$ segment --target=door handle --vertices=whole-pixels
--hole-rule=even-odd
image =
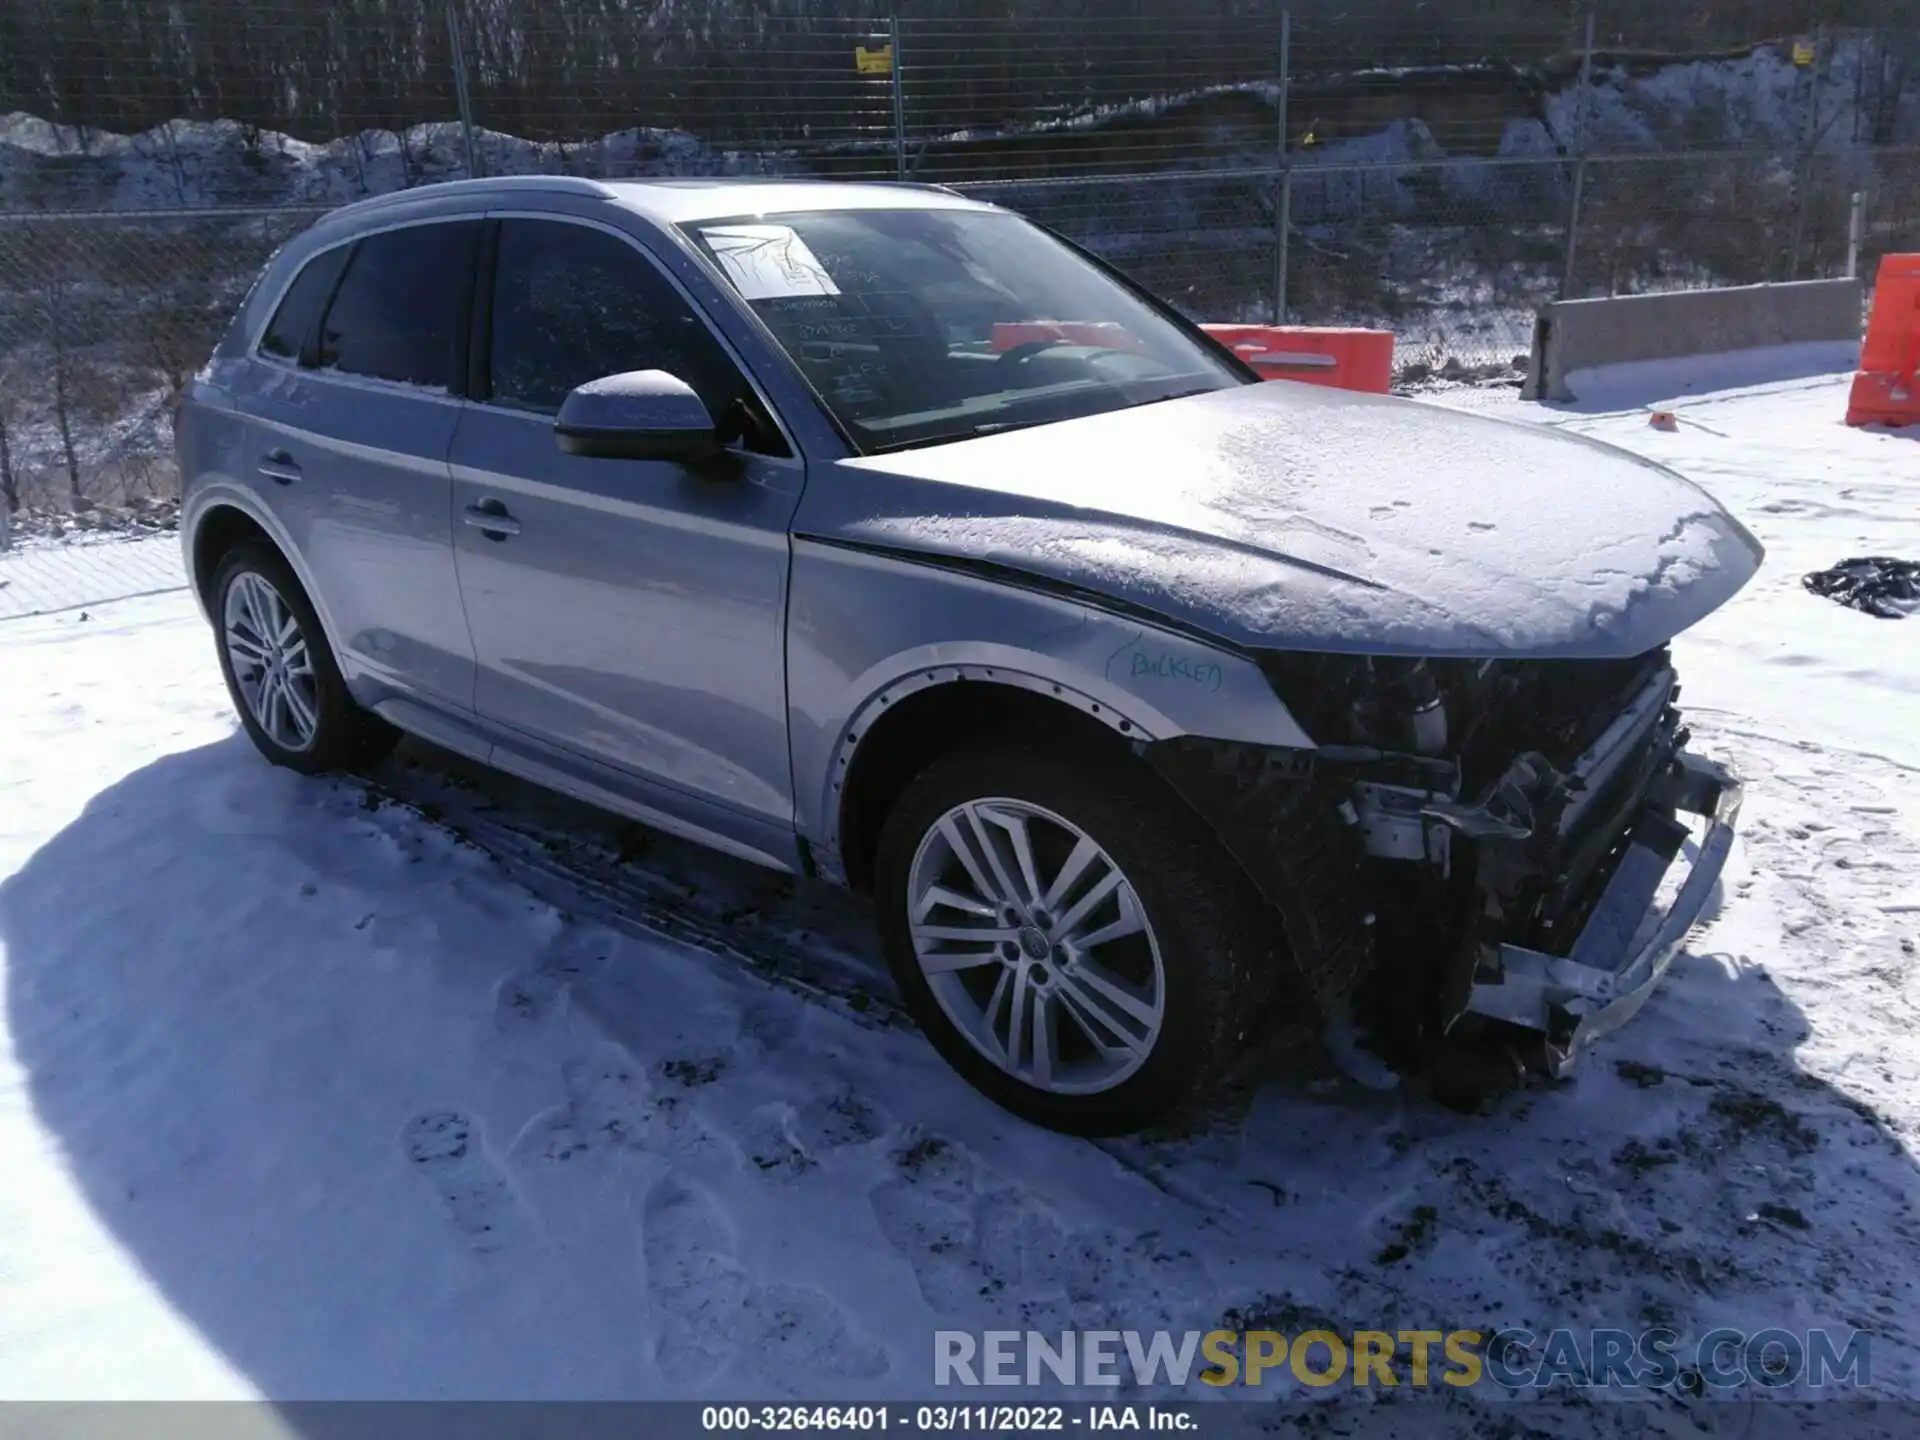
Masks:
[[[490,539],[499,540],[521,533],[521,523],[509,514],[503,503],[497,500],[489,499],[464,508],[464,523],[485,533]]]
[[[257,467],[259,474],[281,485],[289,485],[300,479],[303,471],[286,450],[276,449],[263,456]]]

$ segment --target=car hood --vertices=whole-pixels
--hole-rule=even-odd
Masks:
[[[928,448],[844,461],[808,489],[794,523],[797,535],[979,568],[1086,593],[1249,648],[1466,656],[1608,657],[1636,655],[1661,644],[1723,604],[1752,577],[1764,554],[1757,540],[1699,487],[1660,465],[1611,446],[1540,427],[1399,400],[1276,381]]]

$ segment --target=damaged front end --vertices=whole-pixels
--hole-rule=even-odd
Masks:
[[[1665,648],[1628,660],[1392,660],[1305,654],[1269,655],[1262,668],[1318,748],[1287,752],[1185,739],[1151,747],[1152,761],[1211,823],[1282,917],[1297,966],[1328,1014],[1351,1014],[1390,1064],[1429,1070],[1466,1051],[1563,1074],[1586,1042],[1628,1020],[1644,1002],[1707,904],[1730,847],[1741,789],[1726,771],[1687,752],[1676,677]],[[1683,815],[1704,823],[1684,873],[1675,865],[1692,837]]]

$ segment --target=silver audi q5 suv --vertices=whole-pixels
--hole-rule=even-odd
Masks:
[[[1136,1129],[1207,1095],[1281,1009],[1313,1011],[1405,1075],[1555,1072],[1644,1001],[1700,912],[1728,850],[1739,786],[1686,748],[1667,642],[1738,592],[1762,559],[1753,537],[1692,483],[1633,455],[1530,426],[1257,377],[1194,326],[1090,257],[1016,215],[930,187],[722,181],[628,183],[529,177],[444,184],[346,206],[273,258],[186,399],[178,429],[187,558],[242,725],[269,761],[310,772],[370,764],[403,732],[751,862],[867,892],[902,999],[946,1059],[990,1097],[1035,1122],[1089,1134]]]

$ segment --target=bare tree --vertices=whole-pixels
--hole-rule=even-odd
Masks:
[[[1909,27],[1903,32],[1887,24],[1876,30],[1869,61],[1860,68],[1860,80],[1868,92],[1864,97],[1869,143],[1888,146],[1896,141],[1901,103],[1920,52],[1920,27]]]
[[[70,509],[77,511],[89,508],[83,493],[73,425],[77,386],[73,353],[67,337],[67,326],[61,302],[68,287],[57,280],[52,288],[53,297],[47,308],[48,331],[53,353],[52,381],[55,421],[68,483]]]
[[[16,403],[13,383],[12,366],[0,366],[0,502],[9,516],[18,513],[21,507],[20,489],[13,452],[13,423]]]
[[[466,40],[475,107],[489,125],[536,140],[575,139],[645,123],[725,137],[749,121],[760,135],[858,122],[864,97],[849,90],[850,47],[897,10],[919,34],[916,65],[947,69],[954,78],[922,98],[932,124],[1006,118],[1061,104],[1101,104],[1134,99],[1142,74],[1197,77],[1239,56],[1266,79],[1274,56],[1260,29],[1277,15],[1275,0],[700,0],[454,0]],[[97,128],[135,134],[174,119],[228,119],[310,140],[454,118],[444,0],[29,0],[9,0],[0,12],[0,109],[26,109],[71,126],[85,148]],[[1469,58],[1529,65],[1573,40],[1589,0],[1288,0],[1303,47],[1296,59],[1335,70]],[[1911,38],[1913,0],[1603,0],[1607,42],[1653,52],[1727,48],[1806,33],[1816,26],[1877,26]]]
[[[37,293],[32,317],[49,348],[52,412],[66,475],[69,507],[76,512],[90,507],[83,491],[76,430],[82,399],[93,387],[87,383],[77,345],[81,324],[81,257],[71,235],[55,233],[46,247],[47,265]]]
[[[178,412],[188,380],[207,355],[212,345],[205,309],[190,305],[167,305],[141,317],[140,359],[161,383],[163,405],[170,418]]]

